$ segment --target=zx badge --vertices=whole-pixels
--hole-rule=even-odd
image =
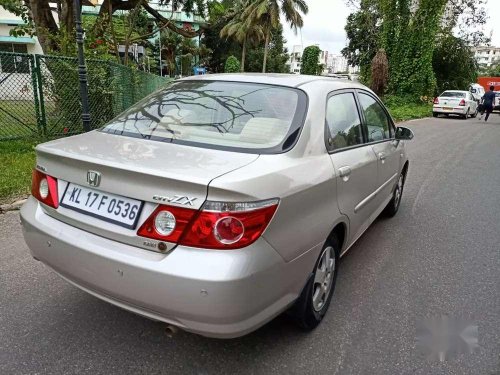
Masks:
[[[163,202],[173,203],[187,205],[193,206],[193,202],[198,198],[191,198],[187,196],[184,196],[176,195],[172,198],[163,196],[156,195],[152,197],[154,201]]]

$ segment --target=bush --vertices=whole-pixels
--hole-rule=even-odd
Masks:
[[[234,56],[232,55],[228,57],[225,64],[225,70],[224,68],[225,73],[236,73],[240,71],[240,63],[238,59]]]
[[[316,46],[309,46],[304,49],[302,58],[302,62],[301,69],[300,73],[308,75],[319,75],[319,57],[321,50]]]

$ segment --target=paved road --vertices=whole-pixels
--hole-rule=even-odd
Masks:
[[[280,317],[248,337],[227,341],[213,340],[182,332],[171,338],[166,335],[162,324],[149,321],[102,302],[65,283],[41,264],[31,259],[21,237],[18,213],[0,214],[0,374],[59,374],[63,373],[118,374],[220,374],[224,373],[275,374],[309,373],[324,374],[500,374],[500,117],[496,113],[489,123],[448,119],[425,120],[408,123],[417,137],[410,145],[412,162],[401,210],[394,219],[379,219],[342,260],[338,284],[329,313],[316,331],[307,334],[299,330],[284,317]],[[424,358],[417,348],[416,326],[423,318],[442,314],[470,319],[478,326],[480,347],[474,354],[464,354],[441,362]]]

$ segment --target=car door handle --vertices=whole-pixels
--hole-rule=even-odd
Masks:
[[[381,151],[378,155],[378,156],[381,161],[385,161],[386,159],[386,154],[382,152]]]
[[[346,182],[347,181],[351,173],[351,168],[347,166],[345,166],[340,168],[339,169],[339,176],[343,178]]]

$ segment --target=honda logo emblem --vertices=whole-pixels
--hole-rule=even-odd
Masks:
[[[101,175],[99,172],[90,170],[87,173],[87,182],[90,186],[94,186],[95,187],[99,186],[101,179]]]

